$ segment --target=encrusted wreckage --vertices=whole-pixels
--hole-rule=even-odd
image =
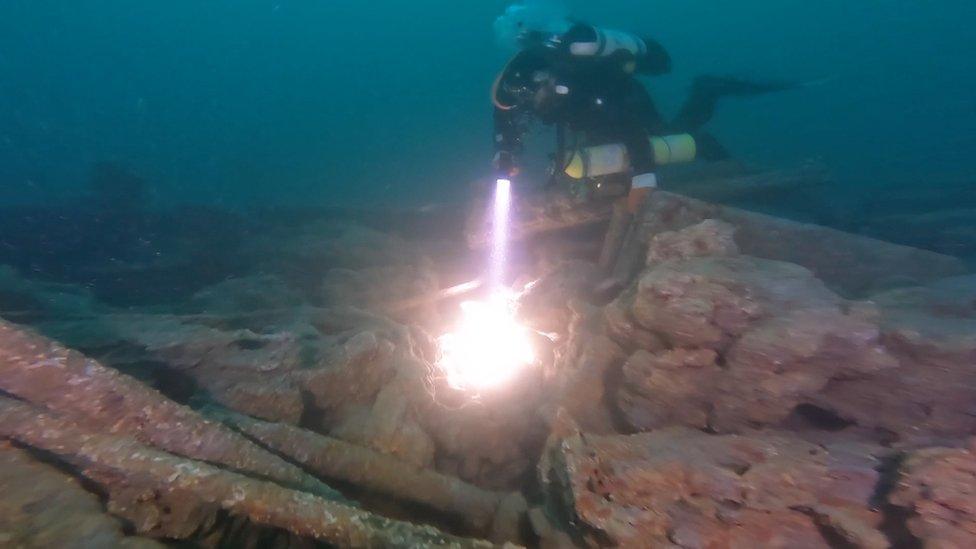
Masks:
[[[824,283],[808,268],[779,260],[768,246],[765,259],[743,253],[755,247],[733,222],[714,219],[688,224],[682,213],[666,231],[659,217],[645,223],[643,268],[630,287],[604,308],[578,303],[557,368],[563,375],[557,397],[547,410],[554,430],[539,471],[550,498],[530,516],[550,544],[670,547],[882,547],[899,546],[966,547],[976,541],[973,530],[972,454],[966,439],[976,433],[976,276],[964,275],[886,290],[849,300],[838,293],[855,287]],[[665,196],[651,210],[685,201],[692,209],[698,202]],[[955,275],[950,258],[934,262]],[[722,217],[741,220],[752,215],[734,212]],[[893,261],[908,251],[896,248]]]
[[[657,191],[649,201],[619,257],[627,275],[624,290],[604,300],[589,291],[602,274],[594,254],[600,231],[576,233],[565,247],[553,238],[540,254],[523,253],[520,265],[536,276],[519,303],[523,320],[538,331],[539,364],[500,390],[473,397],[447,386],[434,367],[442,313],[439,265],[425,256],[430,247],[351,224],[310,224],[304,233],[292,227],[223,252],[254,267],[163,306],[113,308],[75,286],[26,280],[10,269],[0,269],[0,341],[0,546],[154,547],[178,541],[202,547],[424,546],[487,547],[502,544],[544,547],[971,547],[976,540],[976,280],[956,258]],[[528,201],[514,235],[602,222],[610,210]],[[736,175],[739,195],[812,185],[823,176],[815,170],[768,175]],[[720,191],[720,173],[685,190],[704,199]]]

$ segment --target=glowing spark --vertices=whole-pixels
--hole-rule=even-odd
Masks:
[[[515,301],[511,292],[497,291],[484,301],[472,301],[461,303],[462,317],[456,330],[438,338],[441,355],[438,365],[445,375],[449,386],[462,390],[479,390],[493,388],[513,379],[522,370],[535,361],[535,354],[531,343],[530,330],[518,323],[515,317],[514,305]]]

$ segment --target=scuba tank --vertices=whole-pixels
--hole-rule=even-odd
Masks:
[[[569,54],[574,57],[595,59],[620,60],[626,72],[636,72],[646,74],[661,74],[670,71],[670,58],[665,50],[656,42],[643,39],[633,34],[623,31],[601,28],[584,24],[576,24],[560,38]]]
[[[565,174],[574,179],[597,177],[625,172],[630,168],[626,147],[622,144],[617,143],[583,148],[570,152],[564,170]],[[697,148],[694,138],[689,133],[649,138],[654,154],[655,164],[662,165],[691,162],[696,158]]]

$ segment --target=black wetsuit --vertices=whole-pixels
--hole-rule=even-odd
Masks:
[[[519,156],[522,151],[522,138],[531,119],[537,119],[548,125],[555,125],[561,142],[568,132],[585,135],[590,144],[621,142],[626,145],[635,174],[652,171],[654,160],[648,136],[660,134],[667,128],[648,92],[634,76],[624,71],[619,62],[603,59],[596,60],[574,58],[561,52],[538,48],[520,52],[509,64],[499,83],[494,114],[496,150]],[[670,71],[670,61],[665,54],[658,74]]]
[[[656,165],[649,137],[678,133],[691,133],[695,138],[700,157],[711,160],[724,158],[727,154],[718,142],[699,129],[712,117],[717,101],[724,95],[750,95],[787,88],[782,85],[756,84],[732,78],[718,77],[700,77],[695,80],[688,97],[678,116],[669,123],[662,117],[649,93],[627,66],[634,60],[623,57],[574,57],[565,48],[538,46],[521,51],[511,60],[496,84],[494,118],[496,151],[517,157],[522,153],[522,139],[532,118],[556,126],[558,143],[557,159],[562,154],[567,134],[585,135],[587,146],[620,142],[626,146],[633,174],[651,173]],[[637,68],[641,75],[659,75],[671,71],[671,60],[665,49],[652,40],[644,39],[648,51]]]

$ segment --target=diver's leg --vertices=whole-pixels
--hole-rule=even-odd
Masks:
[[[615,245],[614,257],[611,265],[610,279],[614,284],[623,287],[636,273],[639,257],[630,251],[633,248],[637,233],[637,227],[643,219],[642,212],[645,204],[657,185],[654,155],[649,136],[641,129],[628,136],[625,141],[631,162],[633,176],[627,197],[626,210],[627,217],[626,228],[619,236],[619,240]]]
[[[635,124],[628,124],[620,128],[620,136],[627,149],[633,175],[628,193],[625,198],[615,203],[611,222],[601,251],[600,266],[604,274],[608,276],[597,288],[597,292],[603,294],[618,290],[629,280],[629,267],[620,267],[621,251],[633,237],[635,221],[639,220],[639,214],[650,194],[656,186],[655,163],[649,136],[644,128]]]
[[[628,210],[631,215],[636,214],[641,208],[650,191],[656,187],[655,162],[653,149],[650,141],[650,137],[642,127],[636,126],[630,126],[623,129],[622,134],[623,142],[626,148],[632,171],[632,179],[627,202]]]
[[[727,149],[712,135],[703,131],[692,132],[695,142],[697,157],[712,162],[730,159],[731,156]]]
[[[613,203],[612,214],[609,227],[605,236],[598,264],[601,272],[605,276],[610,275],[616,262],[617,256],[627,232],[632,218],[628,206],[626,199],[622,198]]]
[[[617,112],[617,125],[620,136],[627,150],[633,177],[628,202],[628,210],[633,215],[639,211],[650,192],[656,185],[656,163],[653,148],[650,141],[651,135],[663,135],[666,131],[666,123],[659,113],[653,100],[645,87],[635,79],[629,79],[624,89],[623,109]]]
[[[688,96],[682,108],[671,124],[672,131],[679,132],[693,132],[699,129],[713,117],[718,102],[721,98],[731,96],[753,96],[796,88],[797,84],[781,82],[755,82],[733,77],[701,76],[694,80]]]
[[[607,277],[596,288],[596,293],[605,295],[620,290],[629,280],[629,267],[619,267],[621,251],[635,235],[635,221],[639,220],[639,213],[656,184],[654,151],[649,136],[659,134],[665,130],[665,123],[648,92],[640,82],[631,78],[622,89],[622,94],[611,119],[615,141],[622,142],[626,148],[631,169],[632,178],[627,196],[615,204],[611,223],[601,251],[600,266]]]
[[[649,194],[656,184],[656,177],[654,173],[654,159],[648,136],[642,128],[632,125],[621,133],[621,137],[627,149],[633,175],[631,179],[627,194],[614,204],[612,218],[601,251],[599,266],[604,276],[610,277],[601,283],[597,290],[601,294],[619,289],[627,280],[612,278],[621,250],[632,232],[632,227]]]
[[[603,278],[594,290],[597,295],[604,297],[609,297],[623,289],[636,274],[639,269],[643,255],[642,248],[638,235],[641,222],[641,216],[630,213],[630,206],[627,200],[620,200],[614,206],[612,218],[601,252],[599,265]]]
[[[567,160],[569,156],[569,150],[567,147],[567,133],[570,131],[564,123],[556,123],[556,149],[551,158],[549,173],[545,187],[548,189],[556,186],[561,176],[566,168]]]
[[[634,125],[642,128],[645,133],[651,135],[663,135],[667,128],[667,122],[660,113],[653,99],[641,82],[635,79],[629,79],[623,87],[622,107],[615,113],[619,125],[624,126]]]

